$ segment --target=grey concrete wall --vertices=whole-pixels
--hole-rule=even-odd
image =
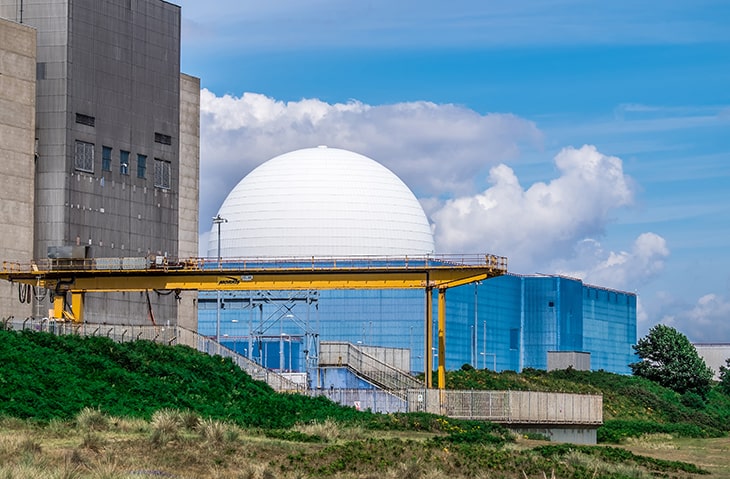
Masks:
[[[712,369],[714,373],[714,379],[719,380],[720,365],[727,367],[726,361],[730,356],[730,344],[694,344],[696,350],[700,357],[705,361],[706,365]]]
[[[552,442],[591,445],[597,444],[597,428],[570,427],[544,426],[524,426],[526,427],[510,425],[509,428],[513,431],[520,434],[540,434],[544,436]]]
[[[26,264],[32,259],[33,249],[35,116],[36,98],[36,30],[30,27],[0,18],[0,261],[18,261]],[[31,313],[31,304],[19,302],[18,295],[18,286],[3,281],[0,285],[0,317],[28,317]]]
[[[24,0],[23,21],[38,29],[37,106],[38,157],[35,186],[35,257],[45,258],[49,246],[89,245],[94,257],[117,257],[159,255],[178,256],[180,145],[180,7],[162,0]],[[124,316],[149,324],[146,295],[120,294],[88,295],[86,301],[86,320],[102,322],[125,321]],[[176,298],[152,293],[151,300],[158,324],[175,323],[177,319]],[[93,158],[87,166],[79,168],[75,161],[76,141],[89,143]],[[155,165],[157,160],[169,166],[169,184],[162,186],[155,181]],[[0,0],[0,14],[18,18],[19,10],[17,0]],[[112,150],[108,169],[102,159],[105,146]],[[122,151],[129,152],[128,166],[125,172],[121,167]],[[138,173],[138,155],[146,156],[146,168]]]
[[[184,74],[180,74],[180,171],[178,222],[179,226],[179,241],[178,254],[179,258],[198,257],[199,201],[200,127],[200,79]],[[186,328],[197,331],[198,316],[197,299],[198,295],[194,292],[182,292],[178,310],[178,324]]]
[[[53,238],[57,243],[92,244],[95,257],[163,255],[177,257],[178,236],[179,106],[180,8],[159,0],[130,2],[123,0],[69,0],[72,7],[69,13],[69,75],[66,151],[68,162],[67,233],[62,237]],[[77,140],[94,143],[93,171],[81,171],[74,166],[74,147]],[[155,159],[170,162],[171,174],[169,189],[155,186]],[[102,158],[104,145],[112,149],[110,171],[104,171]],[[76,122],[76,114],[92,116],[96,120],[93,127]],[[127,172],[121,172],[121,151],[129,152]],[[143,174],[138,174],[138,155],[146,156],[146,168]],[[156,134],[168,135],[170,145],[156,141]]]
[[[38,140],[35,180],[35,206],[34,257],[45,257],[45,245],[54,242],[54,238],[62,237],[65,230],[67,197],[63,194],[67,179],[66,134],[68,67],[68,0],[24,0],[23,23],[37,28],[36,107],[36,136]],[[15,0],[0,0],[0,16],[20,21],[19,1]]]
[[[363,352],[381,361],[405,372],[409,372],[411,363],[410,350],[405,348],[390,348],[373,346],[357,345],[358,348]]]
[[[590,362],[591,355],[587,352],[569,351],[547,351],[547,371],[560,370],[571,368],[581,371],[590,371],[591,367]]]

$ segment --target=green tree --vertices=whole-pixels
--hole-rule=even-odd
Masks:
[[[687,337],[673,328],[659,324],[650,329],[646,337],[640,339],[633,348],[641,360],[629,365],[634,375],[646,378],[681,394],[692,392],[698,394],[704,398],[710,389],[713,372],[705,363]]]
[[[730,395],[730,357],[725,361],[727,365],[719,367],[719,377],[720,381],[718,385],[719,390],[724,393]]]

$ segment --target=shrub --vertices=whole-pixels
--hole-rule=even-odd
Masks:
[[[681,403],[686,406],[690,408],[700,410],[705,409],[706,405],[702,397],[698,394],[694,392],[688,391],[683,394],[680,399]]]
[[[198,429],[201,436],[208,444],[221,444],[226,440],[228,428],[226,424],[220,421],[211,419],[204,419],[200,424]]]
[[[333,420],[329,418],[324,421],[314,421],[308,424],[300,424],[295,426],[295,430],[304,434],[318,436],[327,442],[333,442],[339,438],[341,427]]]
[[[84,448],[92,451],[97,452],[101,451],[106,443],[104,438],[100,435],[91,431],[84,432],[81,445]]]
[[[157,445],[164,445],[179,438],[181,423],[180,416],[177,411],[168,409],[163,409],[153,414],[151,422],[152,433],[151,434],[151,441]]]
[[[201,423],[200,415],[196,412],[188,409],[180,412],[179,415],[180,421],[183,427],[187,430],[193,431],[198,429]]]
[[[727,363],[723,366],[721,365],[719,369],[719,377],[720,381],[717,387],[721,392],[725,394],[730,395],[730,357],[724,362]]]
[[[655,434],[659,433],[668,434],[681,437],[688,437],[701,438],[723,434],[719,431],[705,430],[695,424],[681,423],[676,423],[664,424],[652,421],[630,420],[611,420],[605,422],[597,431],[597,442],[617,444],[630,437],[639,437],[646,434]]]
[[[97,408],[84,407],[76,416],[76,424],[81,430],[90,431],[106,431],[109,426],[109,417]]]

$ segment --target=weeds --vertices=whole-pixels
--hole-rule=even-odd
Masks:
[[[109,426],[109,417],[97,408],[84,407],[76,416],[76,424],[81,430],[88,431],[106,431]]]
[[[200,423],[199,430],[200,435],[206,443],[214,445],[223,443],[226,439],[228,431],[227,425],[220,421],[210,419],[206,419]]]
[[[97,433],[89,431],[86,431],[83,436],[82,439],[81,447],[88,450],[95,452],[100,452],[106,444],[106,441],[103,436]]]
[[[294,427],[294,431],[296,431],[309,436],[317,436],[326,442],[335,442],[340,437],[341,427],[333,420],[328,418],[323,421],[313,421],[307,424],[299,424]]]

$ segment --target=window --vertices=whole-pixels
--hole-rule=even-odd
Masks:
[[[160,159],[155,158],[154,163],[154,186],[161,188],[169,189],[171,184],[171,162]]]
[[[519,349],[519,329],[513,328],[514,329],[510,329],[510,348],[511,350],[515,350]]]
[[[92,173],[94,172],[94,144],[77,140],[75,143],[74,164],[76,170]]]
[[[140,178],[145,178],[146,176],[146,159],[147,159],[146,155],[138,154],[137,157],[137,177]]]
[[[120,173],[123,175],[128,175],[129,173],[129,158],[130,152],[122,150],[121,152],[120,150]]]
[[[76,123],[81,124],[92,127],[95,127],[95,117],[93,116],[83,114],[79,113],[76,113],[75,119]]]
[[[102,146],[102,171],[111,171],[112,151],[112,147]]]
[[[172,143],[172,139],[170,135],[162,134],[164,133],[155,132],[155,142],[158,143],[166,145],[171,145]]]

